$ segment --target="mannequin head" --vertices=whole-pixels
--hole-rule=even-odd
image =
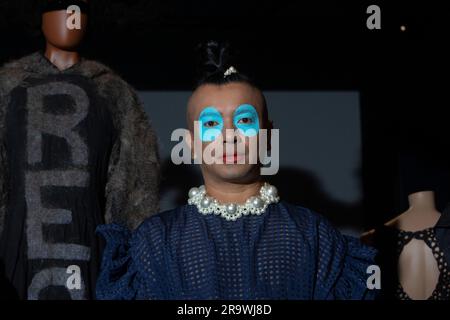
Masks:
[[[87,14],[87,0],[71,0],[67,1],[61,0],[48,0],[43,8],[42,19],[42,30],[47,42],[47,45],[65,51],[76,51],[83,39],[86,31],[88,15]],[[80,25],[80,29],[75,28],[70,30],[67,26],[67,20],[75,13],[71,12],[67,13],[67,8],[72,5],[76,5],[81,8]]]

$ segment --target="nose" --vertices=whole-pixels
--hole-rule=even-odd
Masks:
[[[223,132],[222,132],[224,139],[224,143],[237,143],[238,139],[238,137],[236,133],[236,129],[232,120],[230,119],[226,119],[224,122]]]

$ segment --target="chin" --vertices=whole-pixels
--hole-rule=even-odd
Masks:
[[[254,171],[255,167],[243,164],[242,165],[238,165],[217,165],[213,170],[216,176],[220,177],[222,180],[232,182],[245,182],[251,180],[255,176]]]

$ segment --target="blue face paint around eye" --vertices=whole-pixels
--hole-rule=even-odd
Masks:
[[[234,126],[238,129],[246,136],[254,136],[258,134],[259,128],[259,119],[258,114],[254,106],[246,104],[241,105],[235,110],[233,120]]]
[[[217,137],[221,135],[224,123],[222,116],[218,110],[214,107],[205,107],[200,114],[198,119],[200,128],[199,129],[200,137],[203,142],[207,142],[214,141]]]

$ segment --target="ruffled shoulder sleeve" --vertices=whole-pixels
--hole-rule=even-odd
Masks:
[[[352,237],[344,236],[344,241],[346,245],[346,251],[343,260],[342,270],[337,279],[333,294],[336,299],[367,300],[372,300],[376,298],[379,290],[375,289],[368,289],[367,281],[371,274],[367,272],[370,265],[375,265],[375,260],[376,250],[361,243],[359,239]]]
[[[131,232],[126,228],[116,224],[111,224],[107,225],[101,225],[97,228],[96,232],[104,238],[106,242],[106,246],[103,252],[101,268],[96,287],[96,298],[102,300],[129,300],[137,298],[140,283],[138,269],[132,258],[130,250],[131,236]]]
[[[317,282],[316,299],[358,300],[370,300],[375,298],[378,294],[378,290],[368,288],[367,281],[371,274],[367,273],[369,266],[375,265],[376,250],[370,247],[364,245],[356,238],[343,235],[322,218],[318,227],[318,239],[319,251]]]
[[[157,215],[145,220],[137,229],[131,232],[126,228],[117,224],[102,225],[97,228],[97,233],[103,236],[106,241],[106,246],[104,250],[100,274],[97,281],[96,292],[97,299],[110,300],[119,300],[168,299],[171,286],[168,276],[164,246],[165,232],[161,218]]]

